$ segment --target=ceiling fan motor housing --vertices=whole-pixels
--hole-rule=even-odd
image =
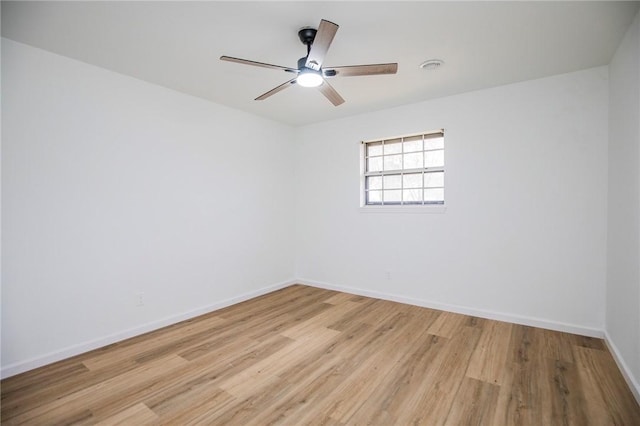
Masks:
[[[298,58],[297,64],[298,70],[303,70],[308,67],[306,67],[306,62],[307,58],[306,56],[299,59]]]

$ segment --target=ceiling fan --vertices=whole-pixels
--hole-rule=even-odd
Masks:
[[[323,61],[339,27],[337,24],[323,19],[317,29],[306,27],[299,30],[298,35],[301,41],[307,48],[307,55],[297,60],[297,69],[288,67],[259,62],[221,55],[220,60],[267,68],[276,69],[295,74],[295,77],[257,97],[255,100],[263,100],[295,84],[305,87],[316,87],[336,107],[345,101],[332,86],[328,83],[327,78],[386,74],[396,74],[398,63],[373,64],[331,67],[323,67]]]

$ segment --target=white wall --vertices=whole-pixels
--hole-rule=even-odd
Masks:
[[[292,128],[17,43],[2,39],[2,232],[2,367],[6,375],[180,318],[290,280],[293,276]],[[135,307],[135,294],[144,291],[145,307]]]
[[[297,227],[297,276],[304,281],[433,306],[598,335],[604,326],[607,175],[607,66],[568,74],[503,86],[301,128],[296,133]],[[445,127],[446,213],[439,214],[363,213],[359,210],[359,141],[427,131]],[[386,280],[385,271],[391,271],[391,280]]]
[[[2,192],[3,209],[2,358],[3,373],[12,372],[162,323],[298,278],[306,282],[355,290],[432,306],[597,335],[604,327],[605,313],[608,92],[607,67],[510,85],[294,129],[4,39],[2,46]],[[446,128],[446,212],[430,214],[362,213],[359,209],[359,140],[424,131]],[[135,307],[135,294],[145,292],[146,306]]]
[[[606,331],[610,342],[618,353],[618,357],[626,366],[626,370],[640,399],[640,181],[640,14],[638,14],[619,47],[610,65],[609,138],[609,196],[607,263]]]

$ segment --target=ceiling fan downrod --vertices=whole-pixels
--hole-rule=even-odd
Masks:
[[[311,48],[317,32],[317,29],[310,27],[304,27],[299,30],[298,35],[301,42],[306,45],[307,49],[307,57],[310,52]]]

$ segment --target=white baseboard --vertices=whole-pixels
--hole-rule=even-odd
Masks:
[[[359,295],[435,309],[483,318],[513,323],[586,336],[600,338],[604,338],[604,332],[600,329],[592,328],[518,315],[485,310],[462,306],[413,298],[387,293],[346,286],[337,285],[301,278],[296,281],[301,284]]]
[[[111,344],[174,324],[238,303],[254,298],[297,283],[297,280],[288,280],[220,301],[185,312],[167,317],[125,330],[64,348],[50,353],[14,363],[2,367],[0,375],[2,379],[65,359],[74,356]]]
[[[604,332],[604,338],[605,342],[625,380],[632,392],[639,405],[640,403],[640,383],[636,379],[628,366],[621,355],[617,347],[606,330]]]

